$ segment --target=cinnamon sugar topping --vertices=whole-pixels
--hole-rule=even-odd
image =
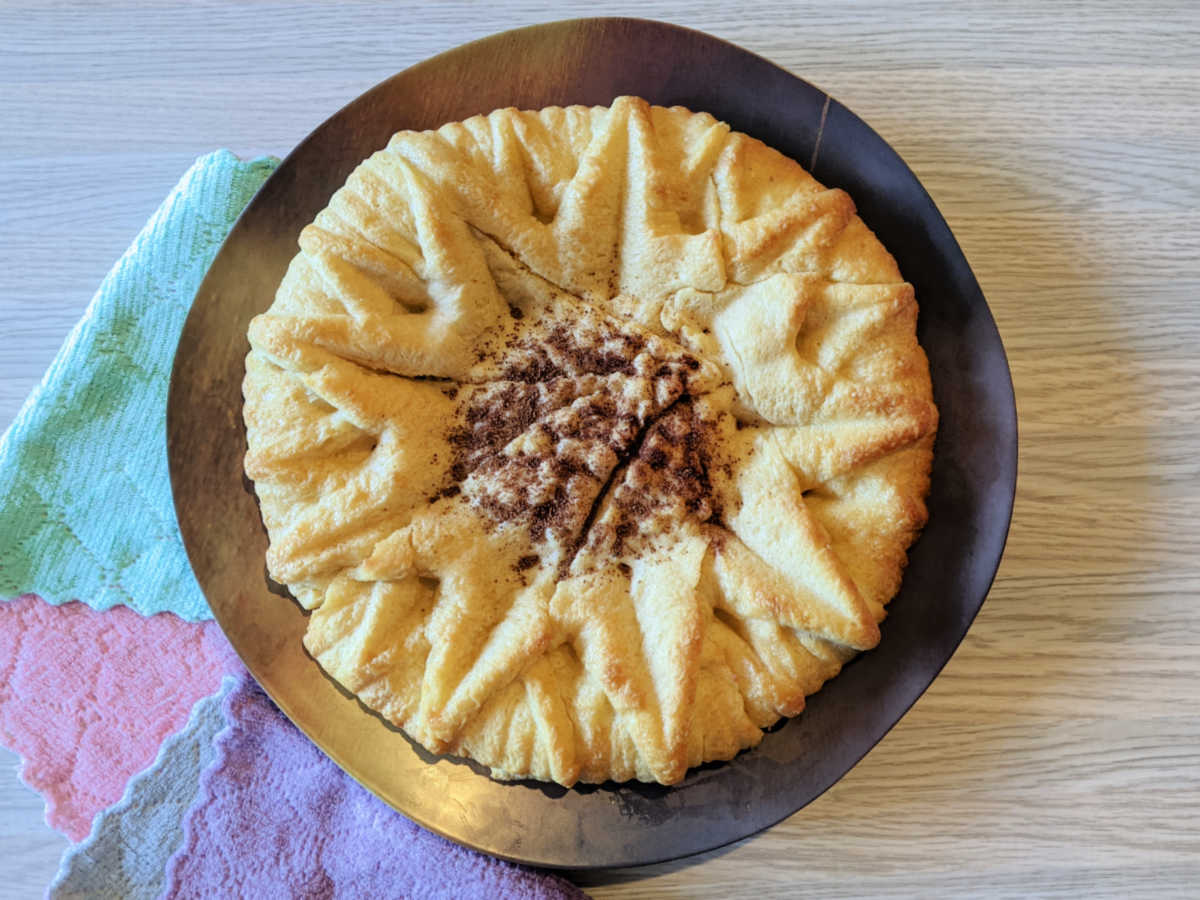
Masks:
[[[658,516],[685,513],[703,520],[711,513],[706,458],[687,393],[688,379],[701,365],[686,353],[667,361],[651,358],[642,337],[615,331],[586,344],[563,325],[555,325],[541,341],[525,336],[505,348],[500,382],[466,386],[448,442],[455,452],[449,473],[452,482],[437,495],[450,498],[460,491],[495,524],[523,523],[535,544],[552,540],[567,551],[558,563],[563,569],[584,545],[604,540],[619,554],[642,518],[650,528]],[[596,525],[597,513],[610,495],[622,518],[614,525]]]

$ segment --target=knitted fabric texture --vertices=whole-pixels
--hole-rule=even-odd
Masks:
[[[218,248],[241,211],[277,164],[272,158],[244,162],[225,150],[200,158],[169,195],[107,277],[46,374],[0,441],[0,599],[31,592],[56,605],[78,599],[100,610],[124,603],[144,615],[168,610],[191,622],[213,618],[192,574],[178,532],[167,467],[165,444],[166,399],[175,347],[196,292]]]
[[[217,737],[217,761],[201,778],[199,797],[185,820],[185,842],[169,862],[167,897],[203,898],[223,896],[466,898],[574,898],[587,896],[557,876],[539,873],[468,850],[419,828],[377,799],[331,762],[279,712],[255,683],[246,678],[225,700],[225,715],[230,726]]]
[[[201,772],[215,759],[214,737],[225,726],[221,701],[239,682],[227,675],[220,693],[198,701],[185,728],[164,742],[152,767],[131,779],[120,802],[98,816],[87,839],[64,855],[58,874],[47,894],[53,900],[72,900],[97,897],[118,897],[127,900],[152,900],[163,892],[166,862],[183,840],[182,821],[197,792]]]
[[[23,757],[22,779],[47,800],[47,823],[77,842],[88,835],[94,815],[122,798],[128,779],[153,761],[163,740],[186,724],[194,703],[217,690],[224,672],[244,671],[216,623],[194,626],[169,613],[143,618],[123,606],[101,614],[78,602],[52,607],[30,594],[0,605],[0,743]]]

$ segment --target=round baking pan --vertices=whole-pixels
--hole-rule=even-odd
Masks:
[[[170,469],[180,529],[195,573],[217,619],[246,665],[283,711],[342,768],[404,815],[451,839],[501,857],[544,866],[579,868],[646,864],[708,850],[764,829],[800,809],[832,785],[877,743],[927,688],[958,646],[986,596],[1001,557],[1011,515],[1016,475],[1016,419],[1011,379],[999,334],[969,265],[933,202],[904,162],[871,128],[826,93],[747,51],[694,30],[634,19],[581,19],[515,30],[459,47],[406,70],[360,96],[319,127],[285,159],[241,215],[203,282],[180,339],[169,395],[167,433]],[[890,606],[880,646],[856,659],[812,698],[803,714],[769,733],[760,745],[727,763],[702,766],[673,788],[631,783],[575,787],[492,780],[473,763],[430,756],[327,679],[301,647],[306,614],[265,576],[266,538],[251,485],[243,475],[242,382],[248,320],[268,307],[297,245],[298,236],[358,163],[402,129],[426,129],[502,107],[603,104],[624,93],[710,113],[799,161],[827,186],[844,188],[917,290],[920,341],[928,354],[940,419],[929,500],[930,522],[913,548],[901,591]]]

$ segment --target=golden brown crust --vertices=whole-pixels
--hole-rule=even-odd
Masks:
[[[707,116],[621,97],[610,107],[501,111],[424,133],[403,132],[359,167],[308,229],[270,310],[252,322],[244,388],[248,473],[255,481],[271,542],[269,569],[312,612],[304,645],[333,677],[432,751],[470,755],[503,779],[679,781],[689,767],[752,747],[778,717],[791,715],[856,652],[876,645],[885,605],[899,587],[906,549],[922,527],[936,421],[927,364],[915,337],[916,301],[891,257],[858,218],[846,193],[823,188],[794,162]]]

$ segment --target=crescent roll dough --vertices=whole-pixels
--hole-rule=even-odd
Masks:
[[[825,189],[793,161],[707,115],[622,97],[608,107],[501,110],[424,133],[403,132],[359,166],[300,238],[300,248],[269,310],[252,321],[245,379],[246,471],[254,481],[270,538],[269,570],[310,613],[304,646],[328,674],[430,751],[472,757],[503,779],[679,782],[688,768],[753,746],[856,653],[876,645],[885,605],[898,590],[908,548],[923,525],[936,421],[927,361],[916,340],[914,292],[842,191]]]

